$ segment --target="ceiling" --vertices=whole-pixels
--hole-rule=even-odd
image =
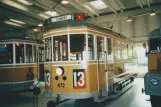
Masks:
[[[2,36],[5,33],[27,29],[33,28],[37,26],[38,24],[39,23],[52,16],[44,12],[51,11],[55,11],[57,15],[61,15],[71,13],[76,13],[81,12],[86,13],[91,17],[89,20],[93,21],[94,24],[96,18],[98,18],[97,21],[99,24],[114,20],[115,19],[117,14],[119,13],[122,15],[118,18],[126,18],[131,15],[135,16],[136,15],[140,14],[140,12],[146,13],[146,12],[151,10],[152,9],[159,13],[161,12],[161,0],[69,0],[69,4],[64,5],[60,3],[60,0],[26,0],[30,4],[26,5],[20,1],[26,1],[24,0],[0,0],[0,32]],[[18,26],[7,24],[6,25],[7,21],[12,22],[11,19],[18,20],[24,22],[23,24],[21,23],[20,25],[17,21]],[[94,2],[97,1],[102,1],[104,4],[104,6],[99,3],[101,2]],[[92,5],[92,3],[96,5],[96,6]]]

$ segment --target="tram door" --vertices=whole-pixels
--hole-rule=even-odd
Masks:
[[[108,89],[108,79],[107,64],[107,59],[106,44],[106,40],[107,42],[106,38],[99,36],[97,36],[97,68],[99,75],[99,86],[101,87],[105,85],[106,89]]]

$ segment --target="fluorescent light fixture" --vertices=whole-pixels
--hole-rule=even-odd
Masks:
[[[39,16],[44,18],[47,19],[50,17],[48,16],[47,16],[44,14],[40,13]]]
[[[16,0],[26,5],[33,5],[33,4],[25,0]]]
[[[90,2],[94,7],[98,9],[102,9],[107,8],[107,7],[102,0],[96,0],[98,1],[94,1]]]
[[[70,2],[67,0],[62,0],[61,3],[64,4],[68,4]]]
[[[57,14],[57,12],[53,11],[49,11],[45,12],[45,13],[51,16],[56,16]]]
[[[36,28],[34,28],[33,31],[37,32],[39,30]]]
[[[26,24],[26,23],[18,20],[12,19],[10,19],[10,21],[15,22],[21,24]]]
[[[132,21],[131,17],[128,17],[127,22],[131,22]]]
[[[41,23],[39,23],[38,26],[41,27],[44,25]]]
[[[9,21],[5,21],[4,23],[16,26],[23,27],[22,25]]]
[[[157,14],[152,10],[151,9],[150,16],[155,16]]]
[[[16,3],[15,1],[7,0],[0,0],[1,2],[12,7],[25,11],[28,11],[28,8],[25,7],[20,4]]]

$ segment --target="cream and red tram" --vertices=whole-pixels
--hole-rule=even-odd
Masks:
[[[62,99],[82,99],[94,97],[94,101],[101,101],[100,96],[108,97],[109,95],[113,95],[115,97],[125,90],[130,87],[133,82],[134,78],[134,74],[125,72],[124,67],[123,52],[121,51],[122,47],[126,47],[126,45],[130,43],[125,37],[117,33],[107,29],[99,27],[90,23],[84,19],[84,14],[71,14],[63,16],[51,18],[45,21],[46,26],[45,27],[45,31],[43,35],[45,42],[45,63],[44,61],[45,69],[45,78],[46,76],[45,82],[46,86],[45,87],[45,91],[44,96],[54,98],[58,97]]]
[[[12,39],[8,40],[1,40],[0,43],[0,91],[16,91],[23,90],[31,88],[30,87],[38,77],[37,63],[37,53],[38,45],[36,42],[28,40]]]

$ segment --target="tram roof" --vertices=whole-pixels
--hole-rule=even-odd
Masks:
[[[0,40],[0,42],[25,42],[32,43],[36,43],[36,42],[32,40],[29,40],[25,39],[27,40],[23,39],[2,39],[4,40]]]
[[[157,29],[156,29],[151,32],[150,33],[149,38],[152,38],[161,37],[161,27]]]
[[[80,21],[76,20],[67,20],[65,21],[55,22],[47,26],[46,25],[44,31],[48,31],[48,30],[60,28],[69,27],[85,26],[86,26],[98,29],[103,31],[106,32],[110,33],[116,36],[121,38],[129,40],[128,39],[126,36],[125,36],[119,33],[113,31],[113,30],[99,26],[92,23],[87,20],[78,20]],[[130,40],[128,41],[132,42],[134,41],[130,41]]]

